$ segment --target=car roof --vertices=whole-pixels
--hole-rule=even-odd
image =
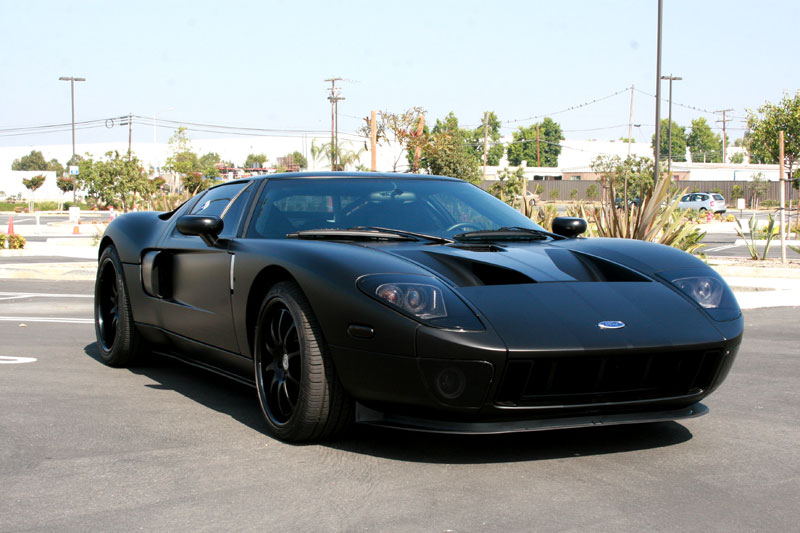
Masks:
[[[261,175],[252,177],[252,179],[282,179],[305,178],[382,178],[432,180],[463,181],[457,178],[424,174],[381,172],[331,171],[321,171],[317,172],[309,171],[304,172],[290,172]]]

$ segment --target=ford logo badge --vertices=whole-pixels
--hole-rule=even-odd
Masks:
[[[601,329],[620,329],[625,327],[625,323],[618,321],[603,321],[598,323],[598,327]]]

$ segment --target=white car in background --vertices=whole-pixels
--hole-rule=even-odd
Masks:
[[[726,203],[724,198],[721,194],[704,192],[690,193],[683,196],[677,206],[682,209],[694,209],[701,212],[707,211],[714,213],[726,213]]]

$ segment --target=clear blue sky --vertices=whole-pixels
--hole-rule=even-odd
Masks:
[[[286,1],[37,1],[0,0],[0,129],[70,122],[69,83],[57,80],[61,76],[81,76],[88,81],[76,84],[76,120],[96,120],[131,113],[180,121],[260,128],[323,131],[330,129],[330,111],[324,78],[341,78],[340,131],[354,132],[371,109],[399,112],[416,105],[425,108],[430,123],[453,111],[463,125],[478,125],[484,110],[493,110],[506,123],[505,134],[535,121],[527,118],[548,115],[561,124],[567,138],[615,139],[627,135],[630,91],[566,113],[556,112],[622,91],[632,85],[650,95],[655,93],[657,0],[471,1],[408,0],[403,2],[290,0]],[[662,73],[684,77],[674,84],[674,103],[706,110],[733,108],[730,139],[741,137],[745,111],[799,89],[796,3],[787,1],[664,0]],[[655,98],[636,92],[634,122],[643,125],[636,138],[648,142],[654,122]],[[0,146],[70,143],[70,132],[9,137],[0,130]],[[79,143],[127,140],[126,127],[102,128],[79,131]],[[672,116],[681,126],[702,115],[715,127],[717,116],[675,105]],[[152,140],[152,127],[135,126],[135,140]],[[158,140],[166,140],[170,131],[161,128]]]

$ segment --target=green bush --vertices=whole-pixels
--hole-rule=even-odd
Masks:
[[[0,249],[1,249],[5,248],[5,244],[7,239],[7,235],[4,233],[0,233]]]
[[[54,211],[58,210],[58,202],[48,201],[44,201],[42,202],[37,202],[33,205],[35,206],[34,211]]]

